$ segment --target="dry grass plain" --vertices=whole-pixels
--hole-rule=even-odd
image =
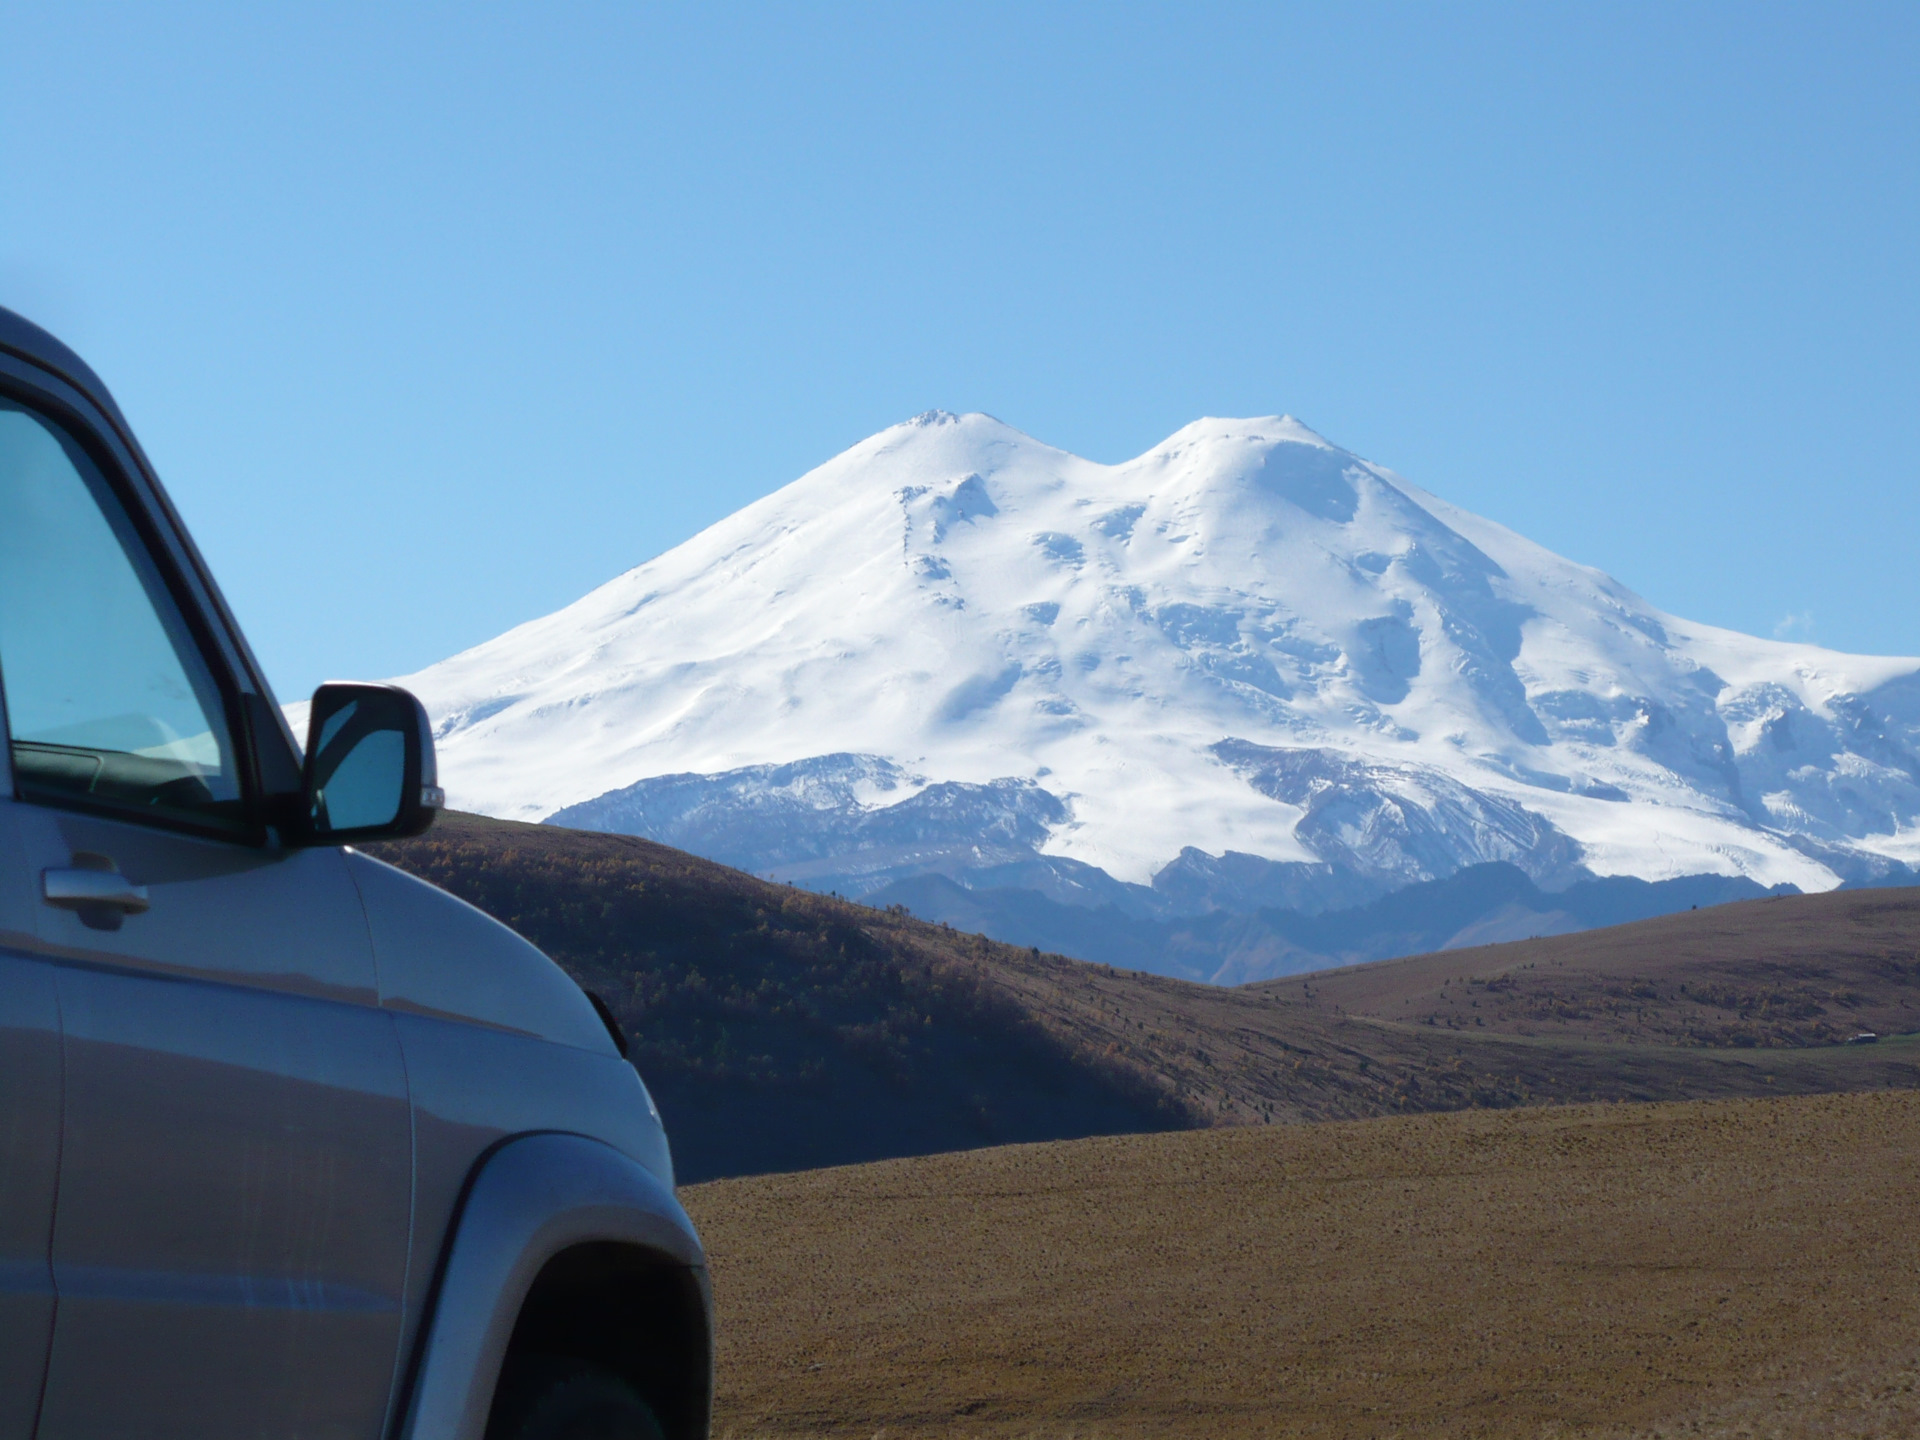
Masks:
[[[720,1329],[718,1440],[799,1436],[904,1437],[1336,1437],[1915,1436],[1920,1424],[1920,1093],[1899,1091],[1783,1098],[1545,1107],[1061,1141],[704,1184],[681,1192],[710,1246]]]

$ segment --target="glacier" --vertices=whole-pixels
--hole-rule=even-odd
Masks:
[[[986,415],[930,412],[880,433],[567,607],[405,678],[432,715],[450,802],[489,815],[643,833],[780,879],[872,897],[919,874],[1145,916],[1276,905],[1325,912],[1487,864],[1511,865],[1546,892],[1604,877],[1726,876],[1809,891],[1903,875],[1920,859],[1920,659],[1850,655],[1696,624],[1662,612],[1618,582],[1438,498],[1286,417],[1198,420],[1132,461],[1103,465],[1046,445]]]

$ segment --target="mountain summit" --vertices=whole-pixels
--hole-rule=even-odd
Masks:
[[[1818,890],[1920,861],[1920,660],[1857,657],[1710,628],[1663,614],[1616,581],[1442,501],[1284,417],[1197,420],[1133,461],[1105,466],[1045,445],[986,415],[933,412],[888,429],[568,607],[405,679],[433,714],[452,800],[492,815],[646,834],[773,876],[863,894],[930,871],[964,886],[1023,887],[1075,903],[1331,907],[1502,860],[1550,890],[1597,876],[1730,875]]]

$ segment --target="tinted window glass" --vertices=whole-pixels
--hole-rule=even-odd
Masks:
[[[4,685],[16,786],[24,799],[126,808],[151,817],[226,828],[240,825],[242,791],[219,692],[125,514],[86,455],[52,422],[0,398],[0,684]]]

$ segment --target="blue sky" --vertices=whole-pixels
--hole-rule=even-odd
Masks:
[[[1337,441],[1701,621],[1865,651],[1920,654],[1920,11],[1910,6],[412,6],[0,5],[0,298],[80,347],[119,395],[286,697],[323,679],[405,673],[571,600],[888,424],[925,409],[986,410],[1048,442],[1109,462],[1136,454],[1197,415],[1292,412]]]

